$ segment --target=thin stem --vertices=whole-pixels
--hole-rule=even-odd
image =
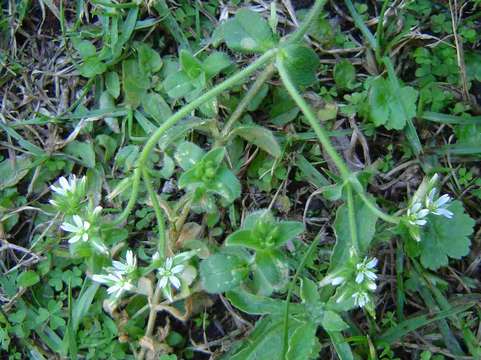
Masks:
[[[153,206],[157,221],[159,236],[158,250],[159,252],[160,258],[164,259],[166,254],[167,246],[165,230],[165,223],[163,214],[158,199],[157,194],[154,189],[152,185],[152,181],[148,172],[149,169],[143,168],[142,176],[143,176],[146,187]]]
[[[350,184],[346,184],[347,199],[348,213],[349,224],[350,232],[352,243],[357,254],[359,255],[360,251],[358,235],[356,218],[355,213],[354,199],[353,194],[352,187]]]
[[[288,339],[288,329],[289,311],[290,299],[292,295],[293,289],[301,271],[302,271],[308,258],[319,242],[321,238],[320,233],[313,241],[304,255],[298,267],[297,268],[293,278],[290,283],[287,295],[285,302],[284,317],[283,345],[282,354],[282,358],[286,358]]]
[[[287,39],[287,43],[293,43],[297,42],[302,39],[309,29],[312,23],[318,18],[319,14],[327,0],[317,0],[313,6],[305,19],[301,25],[295,33]]]
[[[272,75],[275,71],[275,68],[273,64],[270,64],[260,73],[256,80],[251,87],[244,96],[231,116],[225,125],[221,133],[221,139],[225,138],[229,133],[234,125],[240,118],[245,111],[247,107],[260,90],[262,86]]]
[[[333,146],[327,133],[321,125],[316,116],[311,108],[300,94],[293,83],[283,63],[282,59],[278,57],[276,62],[280,77],[287,91],[305,116],[320,142],[338,169],[343,180],[351,185],[353,189],[373,212],[382,219],[388,222],[396,224],[400,222],[399,218],[386,214],[379,209],[365,194],[362,186],[357,179],[351,172]]]
[[[150,309],[147,326],[146,331],[144,337],[150,337],[152,334],[156,320],[157,316],[157,305],[159,304],[161,295],[161,289],[157,284],[156,288],[154,292],[152,300],[150,305]],[[140,352],[139,357],[140,360],[144,358],[146,351],[147,350],[143,347]]]
[[[278,49],[271,49],[265,53],[250,65],[240,71],[216,86],[198,98],[183,107],[170,117],[150,136],[142,151],[138,160],[137,167],[134,173],[134,181],[128,204],[126,208],[119,217],[113,223],[118,225],[127,219],[137,199],[139,189],[140,177],[149,155],[161,137],[165,132],[179,121],[188,115],[199,106],[232,87],[236,85],[272,59],[277,53]]]

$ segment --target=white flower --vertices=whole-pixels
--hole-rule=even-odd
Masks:
[[[165,260],[164,265],[158,269],[159,282],[158,285],[161,288],[165,288],[169,283],[177,289],[179,289],[181,285],[178,275],[184,270],[184,265],[179,265],[173,266],[174,259],[171,257],[167,257]],[[154,257],[159,257],[154,255]]]
[[[374,269],[376,266],[378,262],[377,258],[368,259],[366,256],[363,261],[360,263],[356,265],[357,273],[356,277],[355,279],[356,283],[361,284],[364,280],[366,277],[370,281],[368,285],[370,289],[373,287],[372,283],[374,285],[374,289],[371,290],[375,290],[375,284],[373,283],[371,282],[377,279],[377,275],[375,274]]]
[[[50,188],[56,193],[62,196],[66,196],[70,193],[75,193],[77,189],[78,185],[78,181],[79,182],[83,185],[84,182],[85,184],[85,177],[83,177],[79,180],[80,179],[77,179],[75,175],[70,175],[68,181],[65,177],[61,176],[58,180],[60,186],[51,185]]]
[[[117,273],[111,273],[107,275],[93,275],[92,278],[94,281],[108,286],[107,292],[115,298],[118,299],[126,291],[131,291],[135,289],[135,287],[132,283],[131,280]]]
[[[432,214],[447,217],[445,218],[451,219],[454,215],[451,211],[447,210],[447,207],[452,198],[449,195],[445,194],[435,200],[437,189],[433,188],[430,192],[426,198],[425,203],[426,207]]]
[[[360,291],[356,291],[358,292],[353,293],[352,298],[353,296],[355,305],[360,307],[361,308],[365,306],[369,301],[369,296],[366,292]]]
[[[418,226],[422,226],[426,224],[427,222],[425,218],[429,213],[429,209],[422,209],[422,204],[419,202],[416,202],[409,207],[407,211],[408,222],[412,225]]]
[[[116,274],[123,275],[128,275],[132,273],[136,270],[137,264],[137,260],[134,254],[131,250],[128,250],[126,254],[126,259],[125,263],[124,263],[120,261],[112,261],[113,266],[113,270]]]
[[[68,240],[69,243],[73,243],[77,242],[81,240],[85,242],[88,241],[89,237],[88,231],[91,226],[89,222],[85,221],[78,215],[73,215],[73,222],[76,224],[65,222],[61,225],[61,229],[62,229],[75,235]]]

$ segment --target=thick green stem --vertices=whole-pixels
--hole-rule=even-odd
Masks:
[[[165,132],[179,121],[190,114],[194,110],[206,102],[237,84],[249,76],[272,59],[277,53],[278,49],[271,49],[264,54],[251,64],[237,73],[216,86],[190,103],[180,109],[170,117],[150,136],[141,153],[137,164],[137,168],[134,172],[133,185],[129,201],[126,208],[118,218],[114,220],[114,224],[119,224],[126,220],[132,209],[135,204],[138,195],[140,178],[147,160],[151,152],[161,137]]]
[[[278,57],[276,63],[282,81],[287,91],[305,116],[323,147],[338,169],[343,180],[351,185],[353,189],[373,212],[385,221],[396,224],[399,223],[399,218],[386,214],[379,209],[365,194],[361,185],[355,176],[351,172],[343,160],[333,146],[326,131],[321,126],[316,116],[311,108],[297,90],[288,73],[284,65],[281,57]]]
[[[166,251],[167,246],[165,230],[165,223],[162,209],[158,200],[157,194],[152,185],[152,182],[147,168],[143,168],[142,176],[143,176],[146,187],[154,209],[157,221],[159,236],[158,250],[161,259],[165,258]]]
[[[352,187],[349,183],[346,186],[347,197],[348,213],[349,225],[352,243],[355,250],[359,256],[360,250],[358,236],[356,217]]]

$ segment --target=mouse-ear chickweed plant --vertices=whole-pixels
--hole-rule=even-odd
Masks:
[[[336,114],[326,117],[317,93],[308,89],[318,83],[320,59],[309,37],[327,21],[321,14],[326,0],[316,0],[292,34],[277,34],[278,19],[274,1],[269,22],[252,9],[241,9],[220,24],[204,48],[193,51],[164,1],[149,1],[148,10],[164,11],[160,19],[139,20],[140,2],[94,1],[103,30],[119,29],[119,36],[105,36],[101,52],[89,39],[97,33],[86,31],[74,35],[66,31],[79,55],[78,71],[99,89],[94,94],[100,105],[89,118],[104,114],[108,135],[97,135],[95,152],[114,164],[110,173],[91,162],[88,145],[77,142],[68,151],[88,169],[83,176],[60,177],[50,185],[51,195],[45,211],[52,223],[51,237],[63,245],[62,256],[79,262],[86,280],[76,301],[72,296],[72,279],[57,286],[68,286],[69,321],[63,338],[51,335],[50,344],[58,345],[63,356],[75,358],[79,349],[70,346],[78,329],[79,317],[88,315],[89,306],[95,300],[105,300],[104,307],[117,326],[118,335],[137,359],[168,359],[180,342],[175,340],[177,325],[203,312],[213,298],[219,297],[237,317],[235,309],[259,317],[247,340],[230,347],[222,359],[317,359],[322,348],[332,347],[340,359],[383,358],[377,352],[423,324],[439,325],[444,336],[453,336],[447,326],[459,309],[446,302],[432,307],[435,312],[404,320],[405,286],[420,292],[425,301],[440,301],[440,291],[431,296],[433,272],[448,265],[449,259],[460,259],[468,254],[474,222],[464,209],[457,192],[449,188],[451,195],[443,193],[440,177],[430,170],[414,194],[408,191],[397,204],[374,194],[372,176],[376,166],[359,172],[347,150],[342,152],[328,121],[354,108],[377,126],[404,131],[411,152],[419,159],[423,150],[413,123],[419,92],[398,80],[382,28],[389,1],[379,4],[379,36],[374,36],[350,0],[344,2],[369,49],[369,79],[363,92],[345,98],[349,105],[329,104]],[[311,174],[306,179],[320,189],[310,196],[325,195],[322,207],[335,210],[335,218],[314,237],[306,218],[289,216],[289,209],[299,206],[306,194],[291,202],[288,194],[296,166]],[[181,48],[178,57],[161,57],[149,43],[132,42],[132,50],[125,51],[133,32],[156,25],[170,30]],[[385,335],[373,321],[386,315],[381,288],[395,288],[397,322]],[[335,67],[334,76],[341,94],[357,87],[355,68],[348,62]],[[270,95],[282,104],[282,110],[268,108],[273,121],[267,129],[265,119],[245,114],[262,106],[271,107]],[[386,248],[396,242],[397,279],[387,274]],[[328,168],[326,179],[300,152],[315,141],[310,153]],[[254,190],[260,183],[275,190],[274,199],[267,201]],[[250,59],[243,67],[237,67],[228,54]],[[465,321],[455,323],[456,331],[471,335]],[[298,133],[288,123],[299,117],[304,133]],[[369,330],[356,326],[356,318],[368,318]],[[222,44],[225,50],[204,53],[206,48]],[[196,6],[196,14],[209,11],[201,1]],[[210,345],[191,347],[206,352]],[[37,327],[39,339],[49,337]],[[165,43],[164,37],[159,35],[155,43]],[[110,178],[121,171],[123,178]],[[188,25],[200,29],[199,22]],[[208,320],[202,318],[203,331]],[[180,320],[171,323],[167,316]],[[333,95],[324,86],[321,91]],[[252,86],[243,88],[253,78]]]

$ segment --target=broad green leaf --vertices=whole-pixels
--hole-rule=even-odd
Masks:
[[[146,113],[154,119],[156,120],[159,125],[166,121],[172,114],[172,111],[167,103],[160,94],[148,92],[142,100],[142,105]]]
[[[300,296],[303,302],[304,303],[313,304],[320,301],[320,298],[317,285],[311,280],[307,278],[302,278],[301,281],[300,292]]]
[[[181,66],[181,68],[186,75],[192,80],[198,78],[204,71],[202,64],[199,60],[192,55],[189,51],[185,50],[181,50],[179,58]]]
[[[18,276],[17,281],[18,286],[25,287],[29,287],[34,285],[40,281],[40,277],[39,276],[36,272],[32,271],[26,271],[24,272],[23,272]]]
[[[240,182],[233,172],[227,169],[225,165],[221,167],[216,176],[216,179],[212,182],[207,184],[206,189],[221,196],[229,203],[233,202],[236,199],[241,196],[241,186]]]
[[[72,43],[74,47],[79,53],[82,58],[85,59],[96,55],[96,49],[95,47],[90,41],[86,40],[81,40],[78,38],[74,37],[73,39],[72,37]]]
[[[339,89],[352,89],[356,78],[356,72],[354,67],[349,60],[344,59],[338,62],[337,62],[334,68],[334,78],[336,85]]]
[[[65,153],[69,154],[79,159],[81,164],[86,167],[91,168],[95,167],[95,153],[93,148],[93,144],[89,141],[79,142],[81,141],[74,140],[68,144],[65,148]]]
[[[203,158],[204,152],[200,147],[193,143],[189,142],[183,142],[177,146],[174,156],[175,159],[179,165],[183,170],[189,170]]]
[[[95,57],[91,57],[86,59],[82,62],[84,63],[79,66],[79,71],[82,76],[89,78],[96,77],[94,76],[99,75],[105,72],[107,68],[105,64],[99,58]]]
[[[254,144],[274,157],[281,157],[281,149],[276,139],[271,131],[263,127],[255,125],[244,125],[234,129],[231,134],[231,136],[239,136],[249,142]]]
[[[282,221],[276,224],[279,232],[278,236],[275,240],[275,246],[279,247],[286,244],[290,240],[294,239],[296,237],[304,231],[304,225],[302,222],[292,221]]]
[[[231,50],[249,53],[261,53],[275,46],[274,36],[271,29],[266,21],[257,13],[251,10],[245,9],[239,9],[233,19],[228,20],[223,26],[224,34],[224,38],[227,45]]]
[[[277,251],[257,251],[256,254],[255,260],[257,275],[262,277],[267,284],[274,290],[278,290],[282,288],[287,284],[288,280],[289,269],[287,265],[279,255]]]
[[[321,324],[323,328],[327,331],[331,331],[336,332],[342,331],[348,328],[349,326],[342,320],[341,316],[340,316],[336,313],[334,311],[326,310],[323,314],[321,320]]]
[[[317,324],[313,322],[305,322],[305,323],[296,328],[296,329],[289,338],[288,346],[288,350],[286,356],[286,360],[308,360],[317,358],[317,356],[320,350],[320,346],[319,341],[316,335],[317,328]]]
[[[388,83],[384,78],[380,77],[372,81],[369,93],[369,102],[370,118],[376,126],[380,126],[386,124],[389,116],[389,109],[390,95]]]
[[[234,232],[227,237],[224,243],[229,246],[243,246],[247,248],[259,251],[264,249],[263,248],[255,236],[250,229],[241,229]]]
[[[430,215],[421,235],[421,240],[419,244],[421,249],[421,262],[425,268],[436,270],[443,266],[448,265],[448,258],[460,259],[468,254],[471,243],[470,236],[473,232],[473,228],[475,223],[473,219],[465,213],[462,203],[454,200],[448,209],[455,214],[451,220],[441,216]]]
[[[139,153],[139,147],[136,145],[128,145],[121,148],[117,153],[115,159],[115,166],[122,167],[125,173],[126,173],[133,169]]]
[[[153,73],[157,72],[161,69],[162,65],[162,60],[159,54],[153,49],[145,43],[137,43],[136,46],[138,54],[139,68],[145,73]]]
[[[234,254],[226,253],[217,253],[204,260],[200,263],[200,275],[203,288],[210,293],[219,293],[231,290],[239,285],[246,277],[248,273],[248,265],[244,260]]]
[[[338,208],[334,225],[336,236],[336,241],[331,258],[331,263],[330,265],[331,271],[343,266],[350,258],[350,250],[354,245],[351,237],[348,212],[347,203]],[[359,244],[359,250],[361,255],[366,253],[374,236],[377,221],[377,217],[365,204],[358,196],[354,196],[354,200],[355,218],[357,230],[357,236]]]
[[[240,310],[246,313],[254,315],[276,314],[279,315],[283,314],[285,306],[285,302],[278,299],[274,299],[266,296],[255,295],[241,289],[238,289],[227,292],[226,296],[233,305]]]
[[[291,79],[297,86],[304,87],[310,86],[318,80],[316,74],[320,63],[317,54],[309,47],[296,44],[286,46],[282,50],[282,56],[284,56],[284,63]]]
[[[352,360],[354,359],[349,343],[348,343],[340,332],[335,332],[327,331],[336,352],[340,360]]]
[[[10,187],[14,186],[23,178],[27,175],[32,165],[31,157],[27,155],[21,155],[15,157],[15,161],[8,158],[1,162],[0,163],[0,190]]]
[[[232,63],[228,55],[225,53],[217,51],[214,51],[203,61],[202,66],[208,77],[211,78],[219,74],[223,70],[229,67]]]
[[[124,100],[127,105],[131,105],[134,109],[139,105],[142,99],[145,95],[146,91],[150,86],[150,80],[146,73],[142,71],[137,60],[135,59],[129,59],[122,62],[122,82],[124,94]]]
[[[115,104],[114,99],[111,94],[107,91],[103,91],[100,96],[99,103],[99,109],[106,110],[106,111],[110,110],[115,109]],[[115,117],[109,116],[105,116],[104,119],[105,122],[114,133],[120,133],[119,124],[118,126],[118,121]]]
[[[185,96],[193,90],[192,80],[189,77],[185,72],[181,71],[174,73],[167,76],[163,83],[164,88],[170,98],[177,99]]]
[[[106,88],[108,92],[112,97],[116,99],[119,97],[120,93],[120,80],[117,72],[111,71],[106,74],[105,81]]]

